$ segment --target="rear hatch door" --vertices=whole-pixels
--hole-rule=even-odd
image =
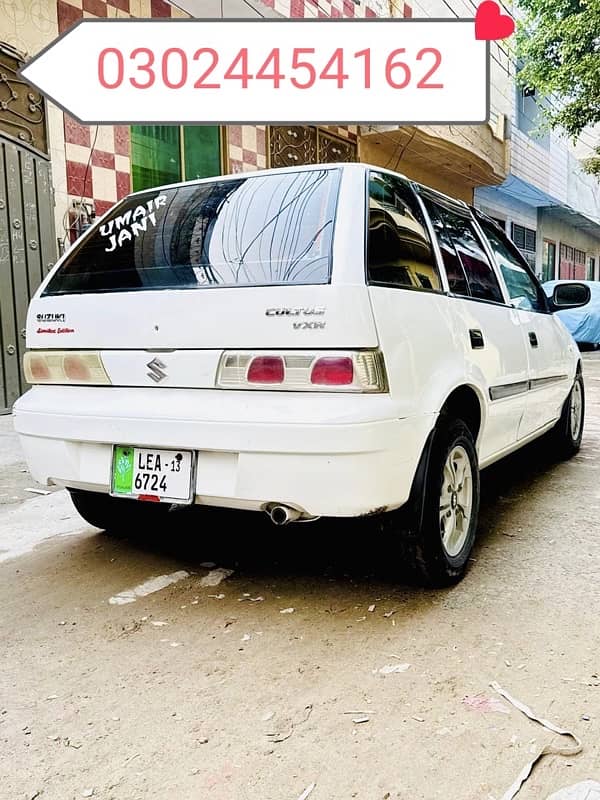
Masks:
[[[72,248],[32,302],[28,318],[27,343],[30,348],[99,350],[112,382],[118,385],[155,385],[151,361],[159,371],[168,359],[167,377],[160,380],[162,386],[214,386],[216,365],[224,349],[341,349],[377,347],[377,336],[366,286],[332,283],[332,251],[342,169],[318,169],[247,177],[243,176],[158,189],[127,197]]]

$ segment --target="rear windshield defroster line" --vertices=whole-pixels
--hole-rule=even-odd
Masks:
[[[152,190],[125,198],[101,223],[74,246],[46,287],[44,295],[165,289],[188,289],[243,286],[322,284],[330,282],[333,233],[340,176],[340,169],[317,169],[311,170],[213,181]]]

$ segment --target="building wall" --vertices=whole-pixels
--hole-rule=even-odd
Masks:
[[[596,220],[600,226],[600,179],[584,172],[574,150],[570,149],[567,155],[567,182],[566,201],[567,205]]]
[[[408,145],[404,151],[397,141],[382,134],[367,136],[361,136],[359,149],[360,161],[371,164],[398,172],[417,182],[433,188],[445,194],[467,202],[472,202],[473,192],[472,185],[464,180],[464,174],[459,170],[453,174],[440,172],[435,166],[429,168],[425,159],[421,159],[417,154],[423,152],[424,146],[417,147],[413,142],[413,149]]]
[[[597,178],[583,172],[575,147],[569,140],[555,132],[549,134],[539,141],[514,126],[511,139],[511,173],[547,194],[550,198],[600,222],[600,183]]]
[[[514,199],[505,193],[492,187],[482,187],[475,190],[475,206],[491,217],[502,219],[510,223],[515,223],[529,228],[536,229],[538,220],[537,208]],[[508,232],[511,227],[507,227]]]
[[[556,242],[557,252],[556,277],[558,277],[558,267],[560,248],[560,244],[564,244],[585,252],[587,260],[591,256],[595,258],[596,270],[597,274],[600,262],[600,228],[598,237],[592,236],[583,230],[560,220],[553,219],[550,212],[540,209],[538,219],[538,240],[537,265],[541,270],[542,248],[542,240],[546,239]]]
[[[6,42],[25,54],[33,55],[55,37],[58,29],[56,0],[3,0],[0,8],[1,12],[0,21],[0,39]]]
[[[505,42],[492,42],[490,46],[490,118],[488,123],[479,125],[427,125],[418,127],[418,133],[409,141],[403,140],[402,133],[411,128],[387,126],[361,126],[361,160],[401,172],[413,179],[471,203],[475,186],[500,184],[507,174],[509,166],[508,159],[507,136],[512,116],[514,99],[514,66]],[[475,4],[469,0],[412,0],[410,16],[417,18],[437,18],[474,17]],[[391,16],[402,16],[400,3],[390,0]]]
[[[551,240],[569,245],[586,252],[588,256],[598,256],[600,253],[600,238],[591,235],[580,229],[562,221],[554,219],[540,208],[538,221],[540,237],[546,238]]]

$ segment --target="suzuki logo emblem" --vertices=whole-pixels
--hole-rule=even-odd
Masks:
[[[156,383],[158,383],[168,376],[166,372],[165,373],[166,365],[156,357],[146,364],[150,371],[147,374],[148,377],[152,379]]]

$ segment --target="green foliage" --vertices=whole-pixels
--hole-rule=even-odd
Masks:
[[[521,85],[534,87],[540,96],[557,98],[545,111],[550,127],[563,129],[570,137],[577,138],[586,127],[600,123],[600,0],[518,0],[525,17],[517,26],[517,55],[524,65],[519,77]],[[600,146],[596,158],[589,159],[585,166],[588,171],[600,174]]]

